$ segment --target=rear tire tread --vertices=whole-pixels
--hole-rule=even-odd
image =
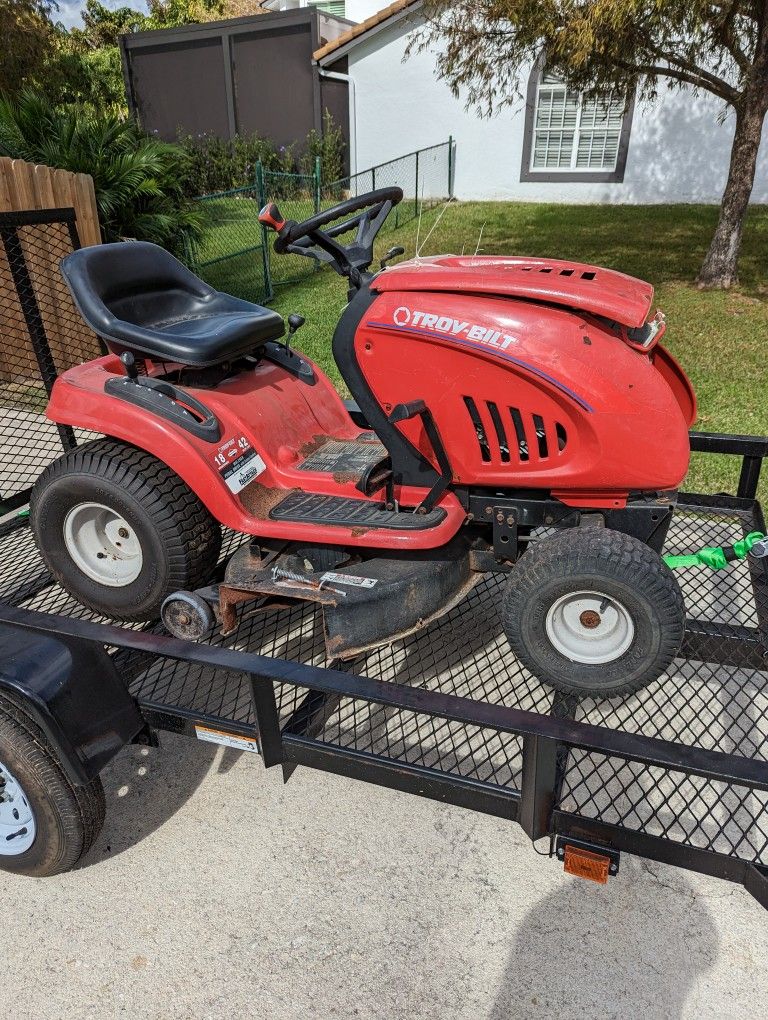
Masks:
[[[30,502],[31,519],[34,525],[36,507],[41,496],[48,485],[67,475],[80,472],[100,477],[123,489],[140,504],[159,526],[169,528],[172,533],[164,536],[169,562],[168,592],[183,589],[192,590],[208,582],[218,561],[221,547],[221,527],[188,485],[166,465],[149,453],[118,440],[107,438],[89,442],[54,461],[41,474],[34,488]],[[78,593],[77,598],[86,608],[101,615],[104,609]],[[67,580],[57,570],[51,571],[65,589]],[[123,614],[120,618],[130,620],[132,616]],[[141,614],[134,619],[145,619]]]

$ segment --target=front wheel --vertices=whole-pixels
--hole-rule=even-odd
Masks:
[[[60,585],[83,605],[104,616],[123,621],[148,621],[158,619],[163,600],[174,591],[199,587],[209,580],[217,561],[221,543],[221,528],[190,488],[164,464],[143,450],[106,438],[86,444],[56,460],[43,473],[34,487],[30,507],[32,529],[43,560]]]
[[[562,533],[529,548],[511,574],[504,598],[503,619],[506,635],[520,662],[542,682],[563,692],[577,696],[614,697],[634,693],[665,673],[680,649],[684,633],[685,609],[681,591],[672,573],[657,553],[635,538],[609,529],[586,528]]]

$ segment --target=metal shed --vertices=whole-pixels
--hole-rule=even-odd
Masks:
[[[229,139],[236,134],[257,134],[285,146],[304,138],[313,129],[321,130],[323,110],[327,108],[346,135],[348,122],[347,82],[325,78],[313,61],[314,51],[345,32],[352,23],[311,7],[162,30],[140,32],[121,36],[120,43],[128,106],[145,131],[173,141],[179,134],[194,135],[206,133]]]

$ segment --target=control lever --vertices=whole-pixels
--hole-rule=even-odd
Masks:
[[[304,317],[296,313],[294,313],[288,316],[289,334],[286,343],[289,344],[294,335],[302,328],[306,321]]]
[[[282,344],[288,357],[294,357],[291,348],[291,343],[295,335],[298,331],[305,323],[305,318],[299,314],[295,313],[288,316],[288,320],[289,332]]]
[[[127,376],[130,380],[135,381],[139,375],[138,369],[135,362],[135,358],[132,352],[128,351],[124,351],[120,356],[120,360],[125,370]]]
[[[388,262],[397,257],[405,254],[405,247],[400,246],[393,247],[385,254],[380,263],[381,270],[385,269]]]

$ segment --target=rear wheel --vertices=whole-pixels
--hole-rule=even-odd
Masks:
[[[43,559],[56,580],[79,602],[102,615],[125,621],[146,621],[158,618],[163,601],[172,591],[199,587],[211,578],[221,547],[221,528],[189,487],[162,462],[135,447],[109,439],[94,441],[68,453],[49,466],[36,483],[31,500],[31,524]]]
[[[680,589],[672,573],[657,553],[635,538],[609,529],[586,528],[562,533],[529,548],[511,574],[504,600],[504,629],[512,647],[522,664],[542,682],[575,696],[614,697],[633,693],[659,677],[670,665],[682,645],[686,611]]]
[[[0,698],[0,870],[36,877],[46,877],[70,870],[92,846],[104,822],[105,800],[102,786],[98,777],[85,787],[73,787],[65,776],[55,752],[42,733],[17,705]]]

